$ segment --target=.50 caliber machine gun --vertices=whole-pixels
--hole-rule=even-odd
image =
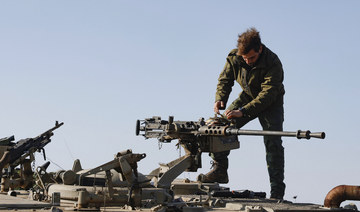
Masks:
[[[161,117],[156,116],[143,120],[137,120],[136,129],[136,135],[143,135],[146,139],[151,138],[157,138],[159,142],[170,142],[173,140],[178,139],[179,143],[185,150],[185,155],[167,164],[161,164],[159,168],[149,173],[155,177],[154,181],[157,187],[169,187],[172,181],[184,171],[196,172],[198,168],[201,168],[201,152],[220,152],[239,148],[239,143],[237,135],[273,136],[280,136],[295,137],[299,139],[306,138],[304,139],[316,138],[325,139],[325,133],[323,132],[312,133],[309,131],[303,131],[299,130],[294,132],[278,131],[246,130],[238,129],[233,127],[230,120],[223,117],[215,117],[205,121],[204,118],[200,118],[199,121],[174,121],[173,116],[170,116],[168,120],[161,120]]]

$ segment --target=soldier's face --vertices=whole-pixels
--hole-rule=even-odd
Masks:
[[[262,51],[262,47],[261,46],[258,52],[257,52],[253,49],[250,50],[247,54],[241,55],[244,60],[249,66],[253,66],[255,64],[259,57]]]

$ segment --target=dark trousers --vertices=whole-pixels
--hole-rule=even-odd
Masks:
[[[284,177],[284,149],[282,143],[281,136],[264,136],[264,141],[266,153],[266,157],[267,165],[269,175],[271,190],[271,197],[278,198],[283,198],[285,190]],[[284,111],[282,106],[280,107],[276,107],[270,108],[261,114],[257,117],[264,131],[265,130],[278,131],[282,131],[283,129]],[[226,152],[212,153],[211,155],[212,159],[220,163],[224,163],[228,164],[228,156],[231,151],[224,151]],[[255,118],[243,117],[236,119],[236,127],[239,128],[243,127],[244,125]]]

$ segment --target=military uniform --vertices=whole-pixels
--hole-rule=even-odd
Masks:
[[[239,109],[243,112],[244,116],[240,118],[236,118],[236,127],[240,128],[253,119],[258,118],[264,130],[283,131],[284,112],[283,107],[283,96],[285,92],[283,84],[283,72],[282,65],[277,55],[264,45],[262,45],[262,51],[256,62],[252,67],[247,64],[241,56],[236,55],[237,49],[232,50],[229,54],[224,68],[219,77],[218,82],[216,96],[216,101],[222,101],[226,104],[235,80],[239,83],[243,90],[235,101],[233,101],[227,109],[230,110],[235,110]],[[284,149],[282,145],[282,141],[280,136],[264,136],[264,142],[266,149],[266,159],[270,179],[271,191],[271,197],[281,199],[283,198],[285,188],[284,179]],[[225,164],[223,166],[227,168],[227,158],[229,151],[213,154],[212,157],[215,161]]]

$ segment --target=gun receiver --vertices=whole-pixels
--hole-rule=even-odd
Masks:
[[[167,143],[177,139],[180,145],[185,149],[186,155],[167,164],[161,165],[161,167],[153,171],[151,174],[157,176],[157,186],[162,187],[169,187],[173,180],[184,171],[197,171],[198,168],[201,168],[201,152],[220,152],[239,148],[238,134],[239,135],[272,136],[280,136],[295,137],[299,139],[306,138],[304,139],[316,138],[325,139],[325,132],[312,133],[309,131],[303,131],[299,130],[294,132],[274,131],[250,130],[245,130],[234,128],[230,120],[223,117],[215,117],[205,121],[204,118],[200,118],[199,121],[174,121],[174,117],[170,116],[168,120],[161,120],[161,117],[156,116],[143,120],[137,120],[136,127],[136,135],[141,135],[145,137],[145,139],[152,138],[157,138],[159,142],[163,142]]]

